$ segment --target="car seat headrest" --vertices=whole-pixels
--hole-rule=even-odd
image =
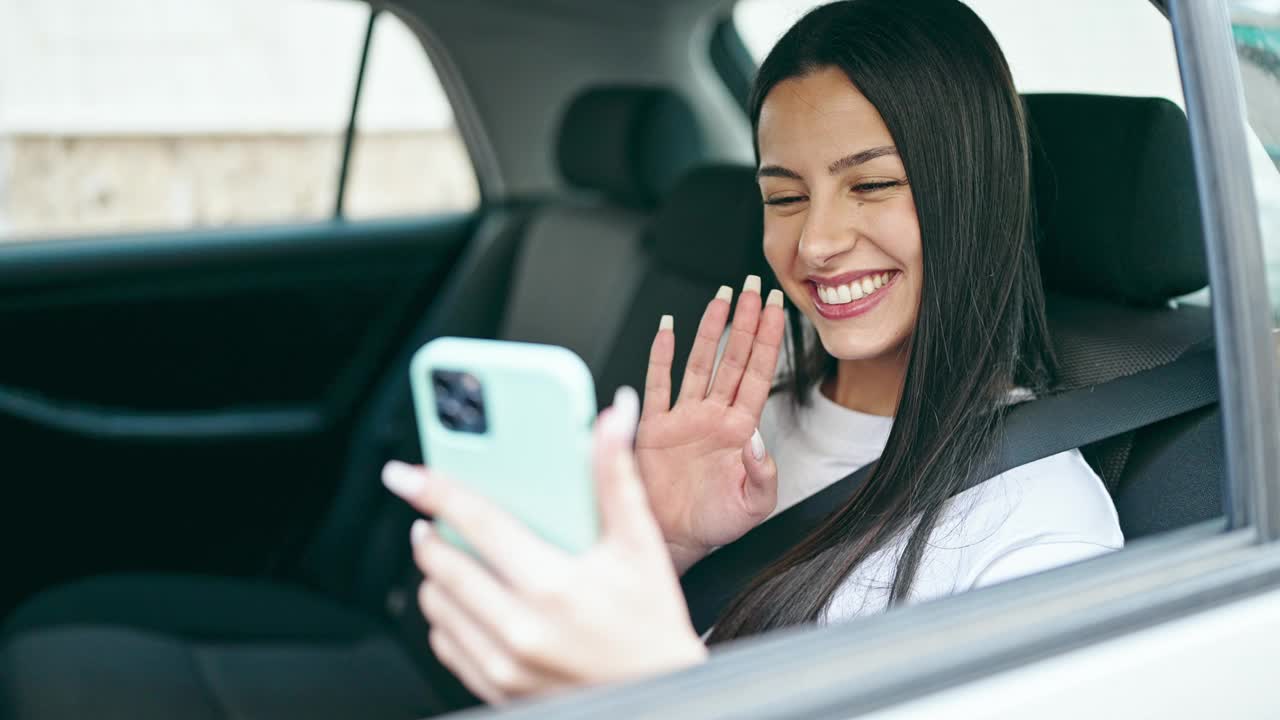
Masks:
[[[681,96],[663,88],[634,86],[611,86],[586,89],[573,100],[562,119],[557,146],[557,160],[562,177],[573,186],[601,192],[613,200],[629,206],[649,206],[665,195],[676,180],[705,154],[704,137],[694,112]]]
[[[766,268],[762,250],[763,210],[753,168],[728,164],[698,167],[683,176],[667,196],[655,219],[649,239],[651,256],[664,267],[696,280],[737,286],[748,273],[764,274]]]
[[[1070,295],[1137,305],[1157,305],[1206,286],[1208,277],[1187,118],[1176,105],[1165,99],[1066,94],[1033,94],[1024,96],[1030,129],[1040,257],[1046,288]]]

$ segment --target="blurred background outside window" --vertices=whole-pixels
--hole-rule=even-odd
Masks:
[[[341,156],[370,10],[368,4],[345,0],[0,0],[0,240],[331,219],[334,215]],[[479,198],[475,176],[441,86],[417,37],[394,13],[382,12],[376,21],[352,156],[344,214],[356,218],[473,209]]]

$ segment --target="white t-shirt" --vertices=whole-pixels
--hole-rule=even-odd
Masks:
[[[1018,467],[952,497],[934,530],[919,567],[908,602],[920,602],[1052,568],[1123,547],[1123,538],[1114,506],[1101,481],[1076,449]],[[789,393],[779,392],[769,399],[759,428],[766,447],[779,467],[778,513],[877,458],[885,446],[893,419],[854,411],[832,402],[815,387],[811,392],[811,404],[796,413]],[[907,539],[906,533],[856,567],[835,594],[823,618],[829,623],[886,610],[897,561]]]

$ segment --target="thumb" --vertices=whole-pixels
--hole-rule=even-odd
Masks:
[[[754,511],[765,513],[773,511],[777,500],[777,468],[772,456],[768,453],[758,429],[742,449],[742,457],[746,473],[746,481],[744,490],[747,506]]]
[[[603,538],[618,538],[629,544],[639,541],[661,543],[661,533],[652,515],[645,489],[641,480],[632,449],[632,443],[639,413],[639,401],[634,389],[624,386],[616,393],[613,406],[603,412],[594,433],[593,466],[596,482]]]

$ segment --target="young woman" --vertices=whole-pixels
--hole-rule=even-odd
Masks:
[[[763,303],[758,278],[747,278],[718,367],[715,354],[730,312],[730,290],[723,287],[701,319],[678,399],[670,401],[673,324],[665,317],[654,341],[638,430],[638,398],[625,389],[599,420],[595,453],[603,526],[600,545],[580,557],[558,552],[450,480],[393,462],[383,475],[388,486],[424,512],[444,518],[469,537],[484,565],[437,539],[424,521],[415,525],[412,542],[426,579],[419,593],[435,652],[475,694],[492,702],[569,686],[633,677],[700,662],[707,651],[691,627],[676,576],[715,548],[734,541],[772,514],[873,461],[875,470],[850,501],[732,602],[709,637],[714,642],[807,622],[828,622],[953,593],[1079,560],[1123,545],[1115,512],[1099,480],[1076,450],[1031,463],[964,490],[1000,431],[1003,409],[1050,386],[1053,370],[1034,244],[1028,142],[1022,107],[1002,54],[985,25],[958,0],[847,0],[812,11],[783,37],[760,68],[751,109],[765,217],[764,254],[790,305],[789,381],[769,397],[786,318],[777,290]]]

